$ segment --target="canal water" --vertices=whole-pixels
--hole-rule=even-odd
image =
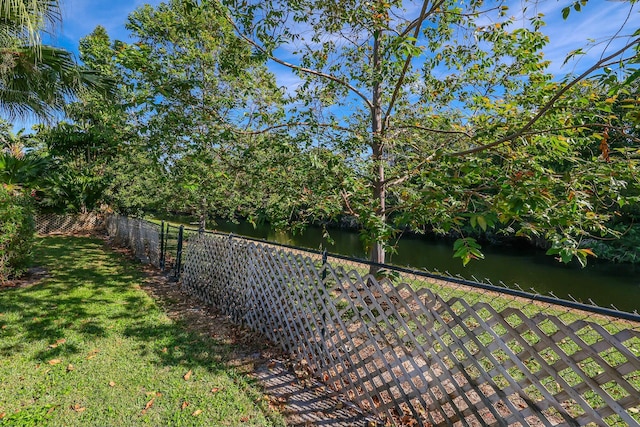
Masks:
[[[459,258],[453,258],[452,242],[425,238],[417,236],[402,237],[397,246],[397,253],[388,256],[388,263],[404,267],[444,272],[470,279],[474,277],[482,281],[488,279],[495,284],[502,282],[511,288],[516,284],[526,291],[532,291],[545,295],[551,292],[558,297],[567,299],[570,295],[577,300],[588,304],[590,300],[599,306],[608,307],[612,305],[623,311],[640,311],[640,266],[590,261],[587,267],[581,268],[577,265],[565,265],[546,255],[542,249],[483,246],[485,260],[472,260],[465,268]],[[246,222],[234,223],[227,221],[219,220],[214,224],[209,222],[207,229],[247,236],[290,245],[316,249],[326,249],[330,252],[363,259],[367,258],[357,231],[330,229],[330,235],[334,242],[330,244],[323,238],[321,229],[310,227],[303,233],[295,235],[274,230],[268,225],[253,226]],[[181,218],[185,224],[194,219]]]

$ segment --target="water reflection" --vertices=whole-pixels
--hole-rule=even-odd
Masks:
[[[533,289],[542,295],[551,292],[559,297],[566,298],[570,295],[579,301],[586,302],[592,301],[601,306],[613,306],[626,311],[640,310],[640,276],[636,266],[593,262],[584,269],[574,265],[566,265],[559,263],[542,251],[518,248],[484,247],[485,260],[471,261],[465,268],[459,259],[453,259],[452,243],[413,237],[403,237],[399,242],[397,252],[389,257],[389,263],[420,269],[436,270],[468,278],[488,279],[495,284],[501,281],[510,286],[517,283],[522,289],[529,291]],[[249,236],[285,244],[316,249],[326,248],[329,252],[360,258],[366,258],[358,233],[344,230],[331,230],[332,244],[323,239],[322,229],[311,227],[299,235],[276,231],[267,225],[255,227],[246,222],[235,223],[219,220],[216,224],[206,227],[223,232]],[[186,224],[192,219],[177,218]]]

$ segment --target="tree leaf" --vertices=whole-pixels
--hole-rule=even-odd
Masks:
[[[478,216],[477,218],[477,222],[481,229],[486,232],[487,228],[487,223],[486,219],[482,216]]]
[[[186,382],[187,381],[191,378],[192,374],[192,370],[190,370],[185,374],[184,374],[183,378]]]

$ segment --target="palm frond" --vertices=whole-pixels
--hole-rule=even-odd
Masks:
[[[0,0],[0,42],[0,46],[5,47],[8,39],[15,38],[21,40],[26,44],[34,46],[40,45],[41,38],[40,36],[42,32],[51,32],[60,24],[61,20],[60,4],[59,0]]]
[[[81,69],[77,64],[72,54],[66,50],[50,46],[41,46],[38,53],[32,45],[9,49],[0,49],[0,56],[12,55],[12,68],[4,74],[0,73],[0,109],[6,112],[11,119],[18,117],[22,118],[33,115],[49,119],[56,111],[61,111],[69,100],[76,98],[84,92],[90,90],[111,93],[114,87],[113,82],[94,71]]]

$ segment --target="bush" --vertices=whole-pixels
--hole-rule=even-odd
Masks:
[[[28,267],[32,259],[32,250],[35,228],[33,204],[31,198],[23,190],[5,185],[0,185],[0,282],[4,282],[23,273]]]

